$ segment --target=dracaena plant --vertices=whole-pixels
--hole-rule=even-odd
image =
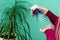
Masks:
[[[2,39],[11,40],[9,39],[18,40],[32,40],[30,33],[30,27],[26,19],[25,13],[27,12],[24,12],[29,10],[23,5],[23,3],[27,3],[29,6],[28,2],[24,1],[16,1],[15,4],[16,5],[14,5],[10,8],[6,8],[4,11],[2,16],[3,16],[1,21],[0,24],[0,37],[4,38]]]

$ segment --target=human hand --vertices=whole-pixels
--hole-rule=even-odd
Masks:
[[[37,5],[32,6],[30,9],[31,9],[31,13],[32,12],[37,9],[41,11],[42,13],[46,14],[48,11],[49,10],[45,8]]]
[[[39,6],[37,5],[35,5],[30,8],[33,12],[35,9],[39,9]]]
[[[40,28],[40,32],[45,32],[45,29],[44,28]]]

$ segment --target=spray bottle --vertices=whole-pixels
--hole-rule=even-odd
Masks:
[[[34,11],[34,7],[38,5],[35,5],[30,8],[32,13],[32,16],[36,16],[37,21],[38,19],[38,14],[42,13],[41,12],[39,9],[35,9]]]

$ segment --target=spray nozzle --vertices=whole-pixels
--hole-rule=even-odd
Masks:
[[[38,9],[34,10],[33,13],[35,13],[37,15],[39,15],[37,14],[42,12]]]

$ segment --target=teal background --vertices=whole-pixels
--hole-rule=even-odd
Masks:
[[[34,40],[46,40],[46,38],[45,34],[40,32],[39,30],[41,27],[45,28],[50,22],[51,24],[50,20],[44,15],[42,18],[42,16],[40,16],[44,14],[39,15],[38,17],[38,21],[37,23],[36,17],[32,17],[31,14],[31,12],[25,14],[28,22],[30,26],[31,35],[33,39]],[[27,5],[26,8],[28,8],[28,9],[32,6],[36,4],[40,6],[44,7],[50,10],[55,14],[58,16],[59,16],[58,11],[58,7],[60,3],[60,0],[21,0],[23,1],[27,1],[31,4],[29,4],[30,6]],[[0,22],[1,20],[3,16],[2,17],[4,9],[8,7],[12,7],[15,3],[15,0],[0,0]],[[25,5],[27,4],[22,4]],[[43,18],[44,20],[41,19]],[[42,24],[43,24],[44,25],[42,25]]]

